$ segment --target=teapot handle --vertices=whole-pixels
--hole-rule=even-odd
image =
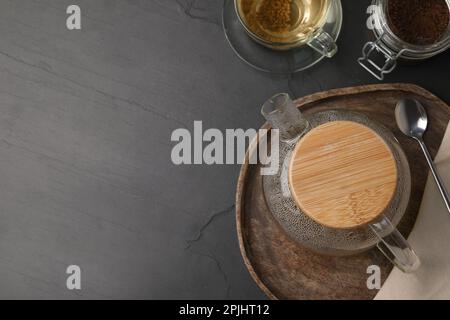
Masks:
[[[370,225],[372,231],[376,234],[380,241],[377,245],[378,249],[395,265],[401,270],[407,274],[416,270],[420,267],[420,260],[410,245],[400,233],[384,215],[380,220]]]

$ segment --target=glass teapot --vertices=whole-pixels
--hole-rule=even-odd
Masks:
[[[367,250],[376,245],[388,259],[404,272],[416,271],[420,264],[419,259],[405,239],[395,227],[405,213],[409,200],[411,185],[410,171],[407,159],[398,142],[390,131],[360,114],[348,111],[334,110],[319,112],[305,117],[298,109],[288,94],[277,94],[268,100],[262,107],[262,113],[274,130],[278,129],[280,140],[279,150],[280,158],[278,172],[273,175],[263,176],[263,187],[267,205],[275,218],[291,238],[301,245],[320,253],[334,255],[350,255]],[[391,170],[391,175],[381,172],[376,173],[371,179],[357,180],[367,174],[372,174],[382,165]],[[391,181],[385,185],[380,180],[381,187],[376,185],[378,177],[391,176]],[[375,163],[373,159],[381,159],[383,154],[387,155],[386,161]],[[362,192],[355,190],[368,181],[372,184],[368,187],[364,184]],[[374,141],[381,147],[374,155]],[[348,129],[360,130],[357,134],[348,133]],[[347,161],[344,166],[335,165],[341,160]],[[359,170],[352,166],[358,163],[363,165]],[[386,193],[385,189],[391,189],[391,195]],[[349,154],[342,155],[346,147]],[[344,144],[345,139],[350,139],[348,144]],[[314,172],[321,165],[322,169]]]

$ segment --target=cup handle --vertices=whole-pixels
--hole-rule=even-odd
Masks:
[[[337,52],[338,48],[333,38],[326,32],[322,30],[321,30],[307,43],[311,48],[318,52],[322,55],[329,58],[333,57]]]
[[[412,272],[418,269],[420,265],[420,260],[410,245],[401,234],[384,215],[382,218],[375,223],[371,223],[370,227],[380,240],[377,246],[382,253],[396,266],[402,271],[407,273]]]

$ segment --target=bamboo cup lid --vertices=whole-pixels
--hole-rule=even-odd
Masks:
[[[300,140],[293,152],[289,169],[289,182],[292,195],[294,200],[303,212],[319,223],[328,227],[337,228],[351,228],[361,226],[373,221],[386,209],[393,197],[397,186],[397,169],[394,157],[390,149],[381,137],[371,129],[355,122],[347,121],[334,121],[322,125],[311,130]]]

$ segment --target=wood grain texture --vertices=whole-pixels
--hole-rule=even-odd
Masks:
[[[391,201],[397,186],[397,171],[395,159],[390,149],[381,137],[373,130],[363,125],[349,121],[334,121],[322,125],[308,132],[299,142],[293,152],[289,169],[289,181],[291,192],[295,202],[307,215],[320,224],[333,228],[352,228],[365,225],[374,220],[384,211]]]
[[[366,268],[371,265],[379,265],[381,272],[382,283],[384,282],[392,268],[391,264],[376,248],[357,255],[346,257],[337,257],[318,255],[298,245],[288,237],[272,216],[267,207],[262,190],[262,179],[257,165],[244,164],[241,169],[236,196],[236,217],[238,237],[244,261],[252,277],[270,299],[372,299],[378,291],[368,289],[366,285],[367,277]],[[305,114],[330,109],[346,109],[360,112],[383,124],[393,132],[404,149],[410,163],[412,178],[411,199],[406,212],[398,227],[400,232],[406,237],[412,229],[419,209],[428,172],[426,163],[417,144],[400,133],[396,126],[394,115],[395,101],[405,97],[412,97],[421,100],[427,108],[430,121],[430,126],[424,137],[432,155],[435,155],[441,143],[445,130],[450,119],[450,109],[447,104],[423,88],[409,84],[380,84],[332,90],[311,95],[297,100],[298,105]],[[263,128],[270,128],[267,123]]]

